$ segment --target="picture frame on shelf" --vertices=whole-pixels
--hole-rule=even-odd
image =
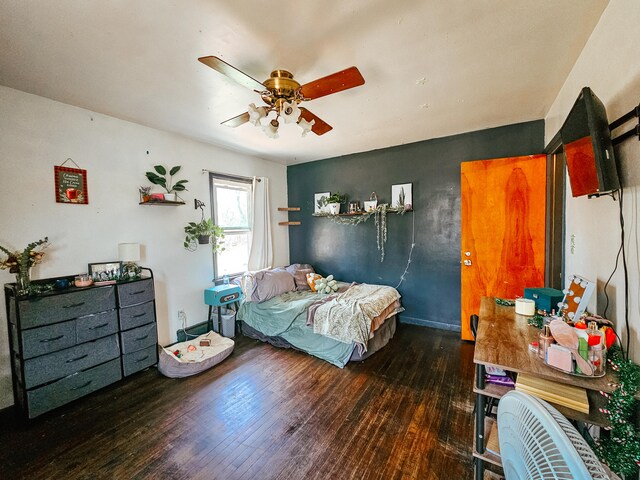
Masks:
[[[331,194],[330,192],[324,192],[320,193],[314,193],[314,214],[328,213],[328,208],[325,202],[326,200]]]
[[[90,263],[88,265],[88,275],[93,279],[94,285],[104,285],[116,283],[122,276],[122,261],[110,261],[112,262]]]
[[[391,199],[390,207],[400,210],[409,211],[413,211],[412,188],[412,183],[406,183],[393,185],[392,184]]]

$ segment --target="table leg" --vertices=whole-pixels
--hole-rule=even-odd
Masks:
[[[476,394],[475,417],[476,434],[475,443],[475,448],[478,453],[483,454],[485,451],[485,443],[484,439],[485,433],[485,420],[486,398],[483,394]],[[485,369],[484,365],[478,364],[476,367],[476,387],[482,390],[485,386]],[[476,458],[475,461],[475,476],[476,480],[483,480],[484,472],[484,463],[482,459]]]
[[[221,306],[219,306],[217,307],[218,315],[218,329],[217,333],[220,335],[222,335],[222,321],[221,310]]]
[[[213,306],[209,305],[207,323],[207,332],[213,330],[213,322],[211,317],[212,313],[212,307]]]

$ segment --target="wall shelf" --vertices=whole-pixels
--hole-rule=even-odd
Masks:
[[[157,205],[172,206],[185,205],[185,202],[181,201],[175,201],[161,200],[153,199],[146,202],[139,202],[139,205]]]
[[[299,207],[278,207],[278,211],[283,212],[298,212],[302,209]],[[283,221],[278,223],[281,226],[294,226],[301,225],[301,221]]]

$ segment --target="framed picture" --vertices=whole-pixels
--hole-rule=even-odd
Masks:
[[[325,204],[325,200],[330,196],[330,192],[325,192],[321,193],[315,193],[314,198],[314,214],[324,213],[328,213],[328,208]]]
[[[122,261],[111,261],[113,262],[93,263],[88,264],[88,274],[93,280],[96,285],[117,283],[115,282],[121,278],[122,270]]]
[[[392,208],[396,208],[400,210],[411,211],[413,210],[412,192],[412,183],[406,183],[404,184],[392,185],[391,198],[392,198],[391,205]]]
[[[56,195],[56,203],[88,204],[87,171],[82,169],[59,166],[54,166],[54,175]]]

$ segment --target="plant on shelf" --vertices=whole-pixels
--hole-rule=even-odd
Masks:
[[[329,212],[333,215],[339,214],[340,210],[340,205],[346,203],[347,196],[338,192],[332,194],[328,197],[324,197],[324,204],[329,207]]]
[[[181,166],[175,166],[170,169],[168,173],[168,180],[167,177],[167,169],[161,165],[156,165],[153,167],[155,171],[150,171],[145,173],[147,178],[152,184],[161,186],[168,192],[164,195],[164,199],[170,201],[176,201],[177,197],[177,192],[181,192],[187,190],[185,185],[189,180],[180,180],[172,184],[172,177],[181,170]]]
[[[0,269],[8,269],[10,273],[15,273],[17,290],[18,295],[26,295],[29,293],[30,279],[30,271],[31,267],[41,262],[44,255],[43,251],[48,245],[48,237],[31,243],[22,251],[11,251],[4,247],[0,246],[0,250],[7,255],[6,259],[0,261]]]
[[[199,222],[190,222],[183,228],[186,235],[183,244],[185,249],[192,251],[196,249],[198,244],[212,244],[212,249],[214,253],[220,252],[224,250],[222,239],[224,238],[224,231],[222,227],[214,224],[210,218],[205,220],[204,218]]]

